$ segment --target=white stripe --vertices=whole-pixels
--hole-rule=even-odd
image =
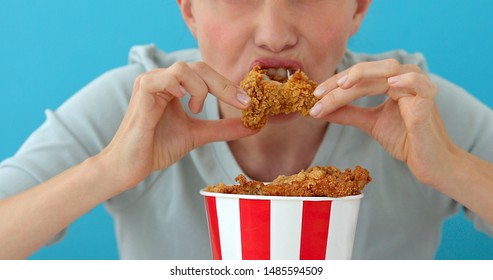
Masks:
[[[357,219],[360,201],[359,199],[352,199],[350,200],[338,200],[332,202],[328,237],[328,241],[326,255],[326,259],[338,259],[342,260],[351,258]]]
[[[216,203],[221,249],[222,259],[227,260],[242,260],[241,243],[240,214],[239,207],[239,199],[231,198],[222,198],[216,197]]]
[[[271,228],[270,230],[271,234],[270,238],[271,246],[271,260],[298,260],[300,253],[301,232],[302,212],[303,201],[275,201],[275,200],[271,202]]]

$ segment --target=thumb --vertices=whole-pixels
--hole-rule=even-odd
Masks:
[[[338,124],[352,126],[358,128],[368,134],[371,134],[371,129],[374,123],[375,116],[373,108],[364,108],[351,105],[346,105],[331,113],[321,118],[329,122],[337,123]]]
[[[229,119],[213,120],[204,120],[196,119],[193,129],[195,135],[196,143],[200,146],[211,142],[222,141],[230,141],[235,140],[252,135],[258,133],[261,129],[253,129],[245,127],[242,123],[240,118],[227,118]]]

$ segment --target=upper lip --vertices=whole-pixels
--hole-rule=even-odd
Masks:
[[[291,59],[287,59],[265,58],[259,58],[255,60],[254,60],[250,66],[250,70],[251,69],[255,66],[261,66],[259,67],[263,69],[270,68],[281,68],[294,70],[298,70],[298,69],[303,71],[303,66],[301,62],[296,60]]]

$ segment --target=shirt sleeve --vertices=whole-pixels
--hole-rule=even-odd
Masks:
[[[16,154],[0,163],[0,199],[22,192],[45,181],[71,167],[100,152],[111,140],[125,113],[131,93],[134,79],[142,72],[142,67],[137,64],[116,69],[104,74],[82,89],[63,104],[56,111],[46,110],[46,119],[43,124],[28,137]],[[64,235],[63,231],[51,241],[51,243],[60,239]]]

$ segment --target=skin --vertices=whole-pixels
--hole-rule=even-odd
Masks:
[[[134,186],[152,172],[166,168],[195,148],[213,141],[226,141],[243,170],[251,177],[263,181],[268,181],[280,174],[291,174],[309,166],[323,137],[331,122],[354,126],[374,137],[391,155],[407,164],[417,179],[450,196],[478,214],[488,222],[493,224],[493,210],[489,203],[493,197],[493,168],[492,164],[471,155],[454,145],[447,134],[435,104],[436,87],[418,68],[391,60],[362,63],[334,75],[337,66],[345,50],[348,39],[358,30],[371,1],[367,0],[271,0],[267,1],[247,0],[178,0],[183,17],[198,42],[204,61],[190,64],[178,62],[165,69],[157,69],[140,75],[135,81],[129,108],[113,140],[101,153],[33,188],[0,201],[0,259],[26,258],[72,222],[99,204]],[[249,106],[249,99],[237,85],[255,63],[267,66],[298,66],[320,85],[314,94],[320,99],[311,111],[312,118],[304,118],[294,115],[275,119],[260,131],[244,128],[239,118],[241,110]],[[188,106],[193,113],[200,112],[207,94],[213,94],[218,100],[222,119],[214,121],[199,120],[186,113],[178,100],[186,95],[192,96]],[[357,108],[349,105],[351,101],[366,96],[384,93],[390,97],[385,103],[375,108]]]

